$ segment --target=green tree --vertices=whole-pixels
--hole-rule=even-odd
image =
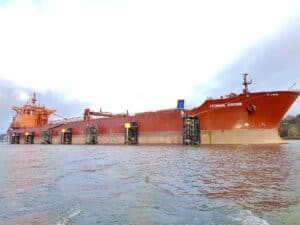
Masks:
[[[299,137],[300,136],[299,129],[294,125],[292,126],[288,129],[288,136],[291,137]]]

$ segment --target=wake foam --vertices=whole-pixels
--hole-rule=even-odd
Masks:
[[[234,217],[235,221],[236,221],[243,225],[270,225],[267,221],[254,215],[253,214],[250,210],[240,210]]]
[[[81,210],[76,208],[77,209],[72,209],[70,210],[57,221],[56,225],[67,225],[71,223],[73,221],[74,217],[75,217],[81,213]]]

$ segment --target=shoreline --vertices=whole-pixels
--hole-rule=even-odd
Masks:
[[[300,137],[282,137],[282,139],[287,140],[300,140]]]

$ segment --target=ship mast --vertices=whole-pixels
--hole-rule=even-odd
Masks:
[[[249,93],[248,85],[252,84],[252,79],[248,80],[247,78],[248,74],[246,72],[244,75],[243,73],[244,79],[242,84],[244,85],[243,93],[245,93],[243,94]]]
[[[32,105],[35,105],[36,100],[37,102],[36,93],[33,93],[33,97],[31,99]]]

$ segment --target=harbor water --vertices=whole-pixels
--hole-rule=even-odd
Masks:
[[[300,141],[291,141],[287,144],[279,145],[238,145],[216,146],[143,146],[75,145],[14,145],[0,144],[0,225],[9,225],[43,224],[48,225],[74,224],[87,225],[97,224],[132,225],[184,225],[269,225],[300,225]]]

